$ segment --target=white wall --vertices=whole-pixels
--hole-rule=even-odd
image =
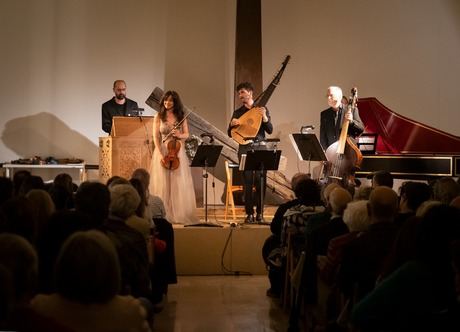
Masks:
[[[129,2],[117,0],[14,0],[5,0],[0,3],[1,74],[0,162],[37,155],[63,157],[80,157],[97,164],[97,140],[103,133],[100,127],[100,105],[112,96],[111,86],[114,79],[122,78],[127,81],[129,97],[138,101],[141,107],[150,110],[144,102],[155,86],[178,90],[186,104],[224,131],[233,109],[233,73],[236,0],[186,0],[136,0]],[[460,64],[460,3],[456,0],[292,0],[286,1],[262,0],[263,48],[263,69],[265,86],[270,82],[286,54],[293,56],[279,85],[268,103],[275,128],[274,135],[282,138],[281,146],[289,160],[287,172],[288,177],[299,170],[305,170],[305,165],[299,164],[287,135],[298,130],[302,124],[315,124],[319,130],[319,112],[326,107],[325,88],[332,84],[340,85],[347,91],[356,84],[361,96],[374,96],[391,109],[408,117],[460,136],[457,118],[458,107]]]

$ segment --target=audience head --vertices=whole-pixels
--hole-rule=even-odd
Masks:
[[[426,212],[419,225],[417,231],[417,250],[419,258],[435,264],[450,263],[450,247],[453,241],[460,239],[460,211],[453,207],[443,204],[434,206]]]
[[[299,179],[294,190],[296,196],[303,204],[313,206],[321,205],[321,200],[320,187],[316,181],[306,176]]]
[[[0,205],[4,202],[9,199],[13,196],[13,182],[8,178],[4,177],[0,177]]]
[[[355,194],[355,199],[358,200],[368,200],[373,189],[371,186],[361,185],[358,189]]]
[[[30,175],[32,176],[25,177],[19,189],[19,195],[26,195],[30,190],[35,189],[39,189],[46,190],[45,185],[43,180],[40,176]]]
[[[110,214],[117,217],[124,219],[129,217],[134,214],[140,203],[140,198],[138,193],[134,187],[130,184],[118,184],[120,185],[115,185],[110,188],[110,194],[111,200],[109,208]]]
[[[139,169],[134,170],[131,177],[133,179],[137,179],[141,181],[141,182],[147,191],[148,190],[150,182],[150,175],[148,171],[146,169],[142,168],[137,168]]]
[[[330,193],[329,200],[330,206],[333,213],[339,215],[343,215],[343,213],[348,203],[352,201],[352,197],[349,191],[348,191],[340,186],[336,188]]]
[[[379,186],[374,188],[370,196],[368,204],[368,213],[370,217],[371,223],[382,222],[393,222],[398,210],[398,196],[395,191],[390,188],[386,186]]]
[[[129,184],[129,181],[126,179],[122,177],[118,176],[113,176],[107,180],[107,184],[106,184],[109,189],[113,186],[120,184]]]
[[[24,182],[25,179],[31,176],[31,172],[27,170],[20,170],[16,172],[15,172],[13,176],[13,183],[14,191],[14,195],[19,195],[19,192],[23,182]]]
[[[129,180],[130,184],[134,187],[139,195],[140,201],[140,202],[136,210],[136,215],[140,217],[144,217],[145,210],[147,205],[148,205],[146,194],[146,190],[143,184],[140,179],[135,178],[133,178]]]
[[[74,207],[74,199],[73,192],[62,186],[58,185],[52,184],[48,191],[54,203],[56,210],[59,211],[71,209]]]
[[[299,181],[306,178],[310,178],[310,176],[308,174],[300,172],[299,172],[295,174],[294,174],[291,179],[291,188],[294,192],[295,190],[297,185]]]
[[[344,212],[343,217],[344,222],[347,226],[350,232],[360,231],[364,231],[368,229],[370,223],[368,214],[367,209],[367,200],[359,200],[357,201],[353,201],[349,202]]]
[[[448,205],[454,198],[460,194],[459,184],[451,177],[446,177],[439,179],[434,183],[433,192],[433,198],[442,202],[443,203]]]
[[[417,208],[416,212],[416,216],[421,218],[424,217],[428,210],[435,206],[441,205],[443,204],[439,201],[433,200],[426,200]]]
[[[416,211],[419,206],[425,201],[429,200],[432,196],[431,189],[428,184],[419,182],[408,181],[408,182],[403,183],[400,189],[400,210],[405,210]]]
[[[382,186],[386,186],[390,188],[393,188],[394,180],[393,181],[393,176],[390,172],[382,170],[380,171],[374,172],[372,178],[372,187]]]
[[[27,239],[30,243],[35,244],[37,237],[38,226],[37,223],[37,218],[33,204],[29,199],[24,196],[17,196],[5,201],[0,208],[0,212],[3,216],[2,225],[0,225],[0,232],[7,232],[16,234],[22,236]]]
[[[323,186],[322,193],[322,200],[325,206],[328,207],[329,207],[329,201],[331,192],[335,189],[340,187],[340,185],[336,183],[332,182],[333,183],[330,183],[324,187]]]
[[[65,173],[60,173],[55,177],[53,181],[53,185],[57,186],[61,186],[67,190],[71,193],[75,192],[74,191],[74,186],[72,178],[69,174]]]
[[[6,268],[11,277],[13,288],[13,298],[15,302],[26,304],[34,294],[37,285],[38,271],[38,258],[36,252],[31,243],[19,235],[8,233],[0,234],[0,265]]]
[[[110,193],[106,185],[98,182],[92,182],[86,181],[81,184],[77,190],[75,197],[75,206],[76,210],[81,212],[91,217],[94,221],[98,223],[102,223],[108,217],[110,200]]]
[[[48,222],[50,217],[56,211],[55,206],[53,201],[50,195],[47,191],[39,189],[33,189],[27,193],[26,197],[30,200],[33,205],[37,217],[38,229],[39,235]]]
[[[106,235],[98,231],[91,230],[83,232],[77,232],[70,236],[65,242],[62,247],[56,262],[55,269],[55,278],[56,290],[58,294],[71,301],[84,304],[100,303],[100,304],[109,302],[119,291],[121,281],[120,268],[117,253],[112,243]]]

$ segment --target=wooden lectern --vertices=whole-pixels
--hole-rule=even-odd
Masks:
[[[133,171],[138,168],[144,168],[150,172],[150,164],[154,146],[153,139],[153,121],[154,117],[150,116],[125,117],[117,116],[112,118],[112,127],[110,137],[99,137],[99,179],[102,183],[106,183],[109,178],[116,175],[129,179]]]

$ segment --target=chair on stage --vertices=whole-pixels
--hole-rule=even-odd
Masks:
[[[225,160],[226,183],[226,190],[225,209],[224,218],[225,222],[227,220],[228,210],[228,206],[230,203],[232,210],[232,214],[234,222],[236,219],[235,207],[234,200],[233,192],[238,191],[242,191],[244,186],[240,185],[233,185],[233,175],[231,167],[232,169],[233,164],[232,164],[227,160]],[[240,166],[236,163],[234,167]]]

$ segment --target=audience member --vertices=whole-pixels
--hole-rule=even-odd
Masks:
[[[128,296],[117,295],[120,290],[121,278],[120,267],[115,248],[106,235],[97,231],[88,231],[86,232],[78,232],[69,237],[64,244],[57,259],[55,272],[56,288],[56,293],[49,295],[37,295],[32,302],[32,307],[38,312],[57,321],[77,332],[106,331],[149,331],[149,325],[146,319],[146,313],[140,301]]]
[[[368,212],[370,220],[370,224],[368,230],[361,235],[350,242],[344,249],[342,263],[339,270],[338,279],[340,288],[345,295],[349,298],[354,294],[354,300],[359,299],[372,290],[374,286],[382,268],[383,262],[390,250],[392,244],[395,238],[397,229],[393,223],[398,210],[398,196],[393,190],[385,186],[374,187],[368,203]]]
[[[104,224],[102,228],[112,241],[117,249],[120,261],[122,277],[122,294],[129,294],[135,297],[144,297],[148,298],[150,295],[150,288],[148,255],[145,237],[136,230],[126,224],[127,218],[133,214],[139,203],[140,199],[135,189],[129,184],[119,184],[117,185],[112,182],[110,189],[110,195],[109,218]]]
[[[37,242],[37,248],[39,256],[39,291],[42,293],[51,293],[55,291],[53,283],[54,266],[59,252],[66,239],[75,232],[92,229],[97,227],[89,216],[78,211],[70,210],[66,210],[62,211],[59,211],[52,215]]]
[[[37,236],[40,237],[44,229],[48,223],[51,216],[55,211],[55,206],[53,201],[51,197],[47,191],[40,189],[33,189],[27,193],[26,196],[31,202],[33,206],[37,220]]]
[[[285,265],[281,262],[282,257],[281,240],[282,227],[284,219],[283,218],[287,210],[297,205],[301,204],[301,199],[295,194],[297,193],[296,189],[300,181],[310,178],[306,173],[296,173],[291,180],[291,187],[296,197],[280,205],[277,209],[271,222],[270,227],[272,233],[265,241],[262,250],[262,258],[263,258],[268,270],[268,276],[270,283],[270,288],[266,291],[267,296],[276,297],[280,297],[283,281]]]
[[[21,186],[18,193],[20,195],[26,195],[30,190],[35,189],[39,189],[46,190],[45,185],[43,180],[40,176],[30,175],[31,176],[26,176],[22,182]]]
[[[445,177],[440,179],[436,180],[433,186],[433,199],[438,200],[445,204],[449,205],[452,200],[456,197],[460,195],[460,186],[453,178],[449,177]]]
[[[103,224],[107,218],[109,213],[110,197],[110,193],[106,185],[98,182],[85,181],[79,187],[75,195],[75,210],[85,214],[91,218],[96,228]]]
[[[62,326],[56,322],[41,315],[30,308],[29,302],[36,292],[38,265],[38,259],[35,250],[29,242],[19,235],[5,233],[0,235],[0,276],[1,280],[0,285],[1,294],[0,298],[1,308],[0,330],[28,332],[46,332],[50,331],[63,332],[71,332],[70,330]]]
[[[13,195],[13,182],[8,178],[4,177],[0,177],[0,205],[4,203],[6,200],[10,199]]]
[[[15,172],[13,176],[13,192],[14,196],[18,196],[20,191],[21,186],[25,179],[31,176],[31,172],[27,170],[20,170],[16,172]]]
[[[74,208],[74,193],[78,187],[78,186],[74,184],[72,178],[69,174],[65,173],[60,173],[54,178],[53,182],[48,190],[50,194],[54,201],[58,211],[66,209],[70,209]]]
[[[112,177],[108,179],[106,184],[109,189],[114,185],[119,184],[129,184],[129,181],[126,179],[120,176],[112,176]]]
[[[419,225],[417,235],[417,253],[415,258],[403,265],[379,284],[376,288],[354,307],[352,315],[352,322],[354,326],[362,331],[458,331],[458,303],[456,299],[453,264],[451,248],[452,242],[460,239],[460,214],[458,210],[445,205],[433,206],[425,215]]]
[[[37,218],[33,204],[30,199],[29,199],[24,196],[18,196],[10,199],[3,203],[0,208],[0,214],[4,217],[0,219],[2,223],[0,226],[0,232],[8,232],[23,236],[25,238],[31,243],[35,245],[37,238],[38,227],[37,222]]]
[[[146,189],[147,205],[145,212],[145,218],[151,222],[153,218],[166,218],[166,211],[163,202],[160,197],[153,195],[149,192],[150,176],[147,170],[142,168],[138,168],[133,172],[132,177],[134,179],[139,179],[143,185]]]
[[[325,207],[324,211],[314,214],[309,217],[308,222],[306,226],[305,232],[307,236],[315,229],[320,226],[329,221],[331,216],[331,208],[329,199],[331,192],[335,189],[340,187],[340,185],[336,183],[331,183],[323,187],[321,195],[323,203]]]
[[[380,171],[374,172],[372,176],[372,187],[374,188],[378,186],[386,186],[392,189],[394,183],[393,176],[390,172],[382,170]]]
[[[343,220],[349,231],[350,232],[333,238],[329,241],[327,252],[327,256],[319,256],[318,259],[319,272],[322,280],[331,286],[335,280],[335,276],[342,259],[343,249],[348,243],[360,235],[360,234],[368,229],[370,222],[367,210],[367,201],[363,200],[349,202],[343,214]]]
[[[408,182],[404,182],[400,188],[399,203],[399,211],[397,216],[395,219],[395,224],[399,227],[410,217],[415,215],[418,207],[425,201],[429,200],[432,195],[431,189],[426,183],[410,181],[406,181]]]
[[[368,200],[373,189],[373,187],[365,185],[361,185],[355,193],[354,201],[355,200]]]

